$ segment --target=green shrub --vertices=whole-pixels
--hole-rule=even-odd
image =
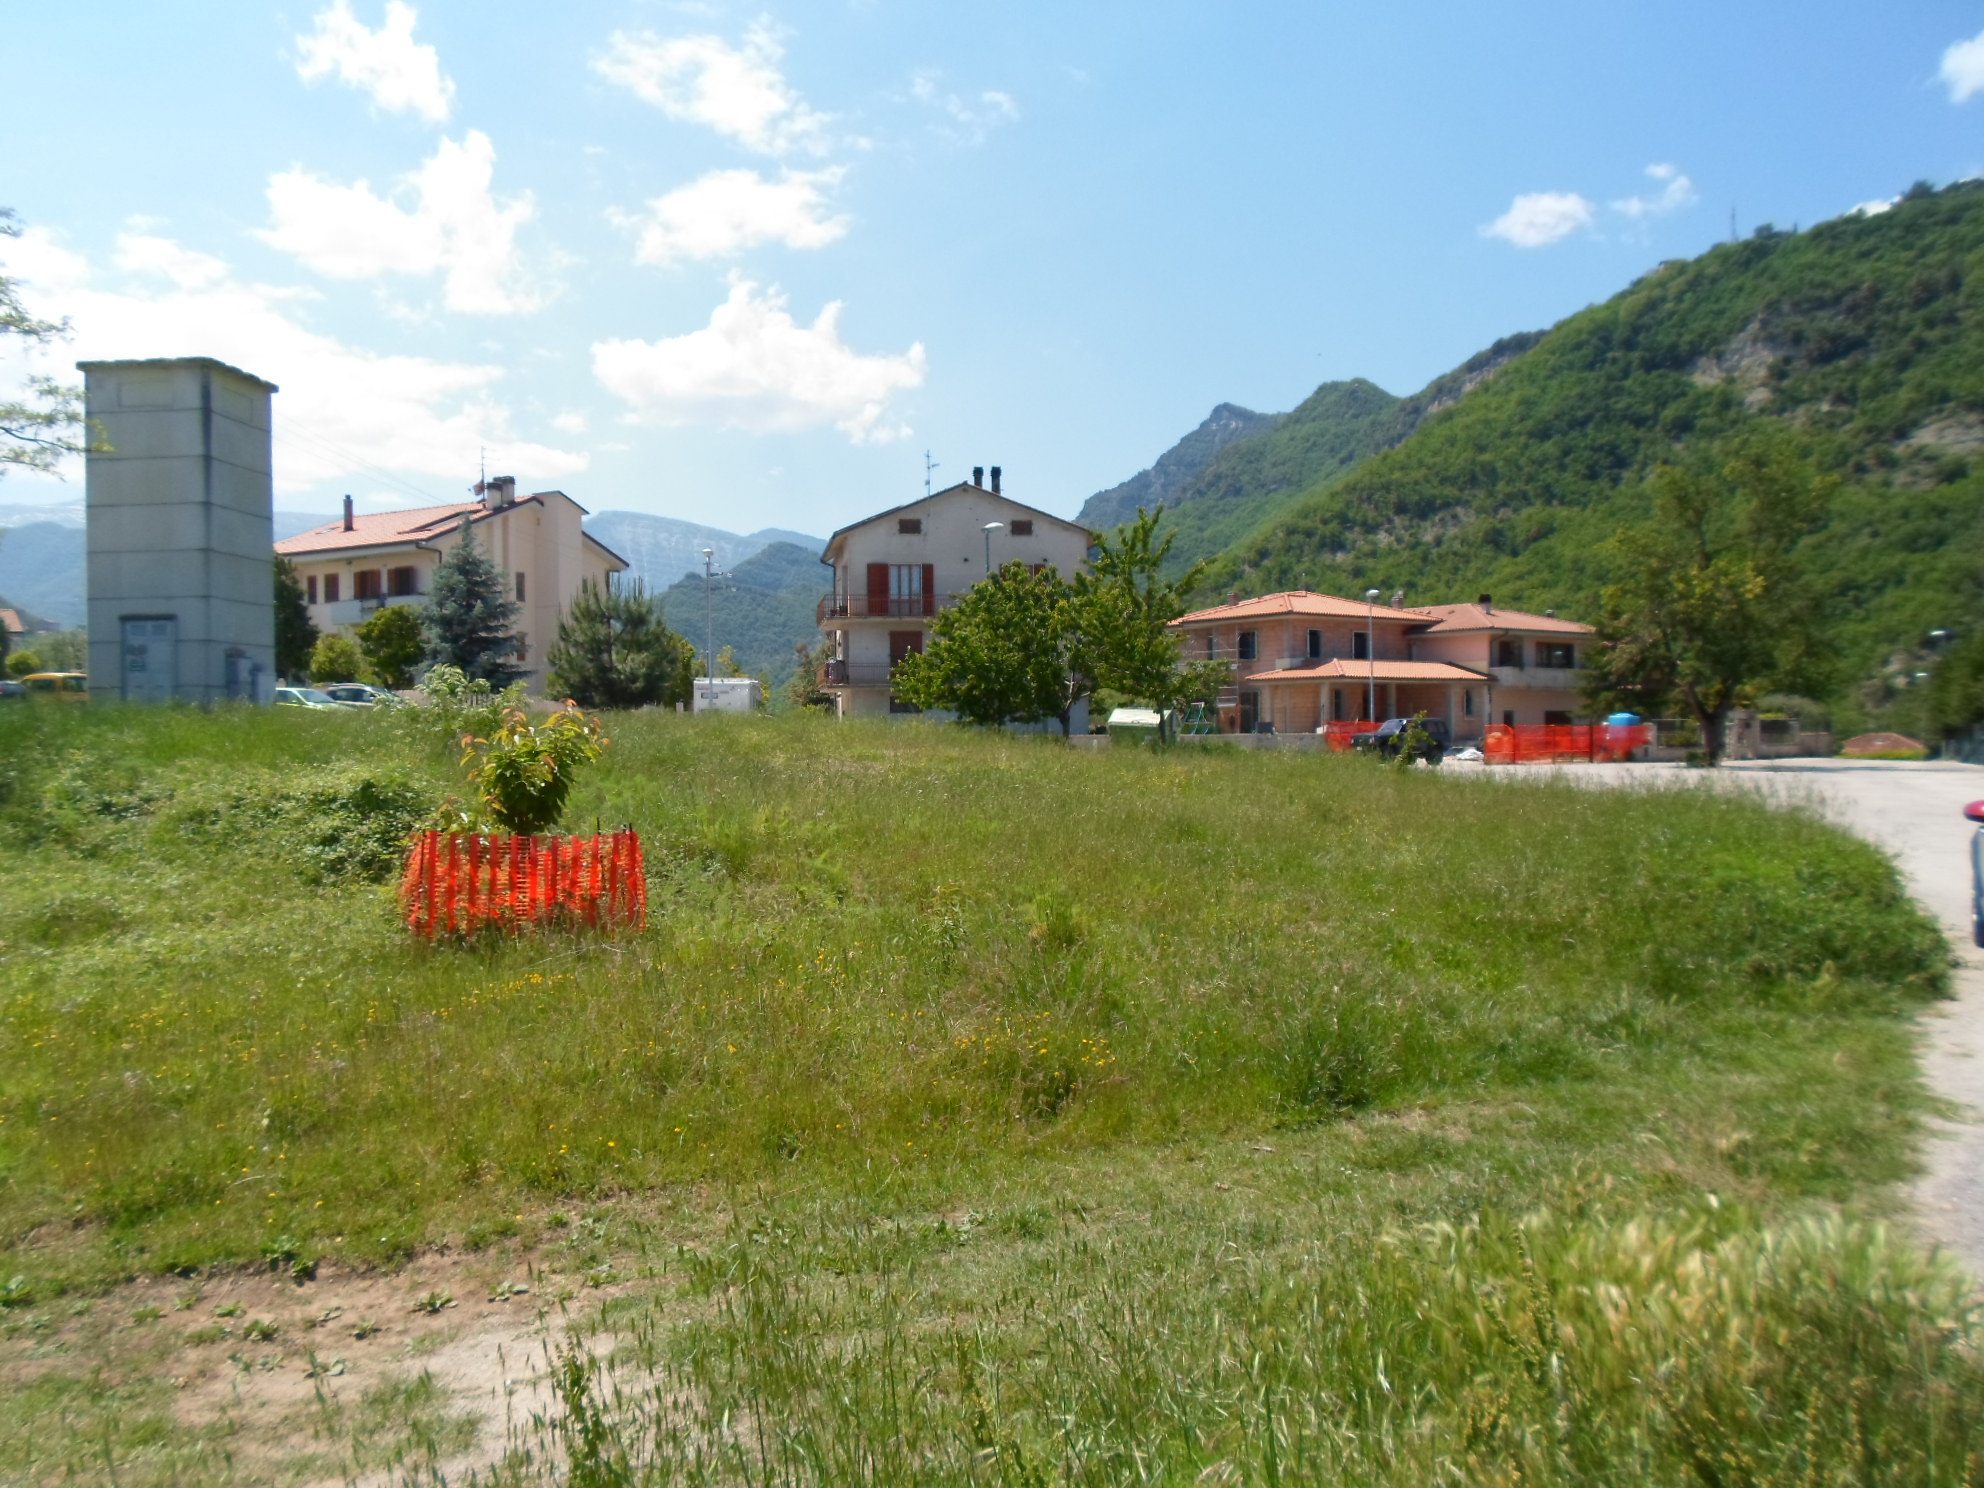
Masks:
[[[481,794],[484,810],[503,829],[523,835],[539,834],[558,824],[579,768],[596,760],[608,743],[596,718],[573,709],[560,710],[541,725],[532,725],[522,709],[506,711],[501,726],[486,738],[464,738],[462,762]]]

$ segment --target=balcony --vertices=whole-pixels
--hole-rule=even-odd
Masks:
[[[1497,689],[1558,691],[1575,693],[1581,690],[1590,674],[1583,668],[1514,667],[1495,666],[1488,669]]]
[[[425,605],[426,595],[410,594],[347,599],[326,603],[314,608],[323,611],[318,623],[328,629],[358,626],[384,608],[397,605]]]
[[[816,625],[832,619],[923,619],[956,603],[959,596],[955,594],[877,597],[863,593],[843,594],[833,593],[822,598],[816,608]]]
[[[820,670],[820,685],[824,687],[868,686],[885,686],[889,684],[892,667],[885,663],[852,663],[842,660],[834,660],[826,663]]]

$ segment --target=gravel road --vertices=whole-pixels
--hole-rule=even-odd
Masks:
[[[1984,952],[1973,948],[1970,927],[1970,827],[1961,814],[1965,803],[1984,798],[1984,767],[1936,761],[1915,763],[1805,759],[1729,764],[1712,773],[1666,764],[1496,768],[1493,773],[1532,776],[1545,770],[1582,784],[1609,785],[1637,782],[1750,790],[1781,804],[1811,806],[1891,854],[1922,906],[1943,924],[1961,959],[1951,999],[1923,1015],[1923,1067],[1931,1087],[1959,1109],[1960,1119],[1936,1123],[1913,1194],[1922,1224],[1930,1237],[1962,1257],[1974,1272],[1984,1276]]]

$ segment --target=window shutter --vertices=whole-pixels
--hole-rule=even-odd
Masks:
[[[867,614],[871,616],[887,616],[890,612],[890,566],[885,563],[868,563],[867,568]]]
[[[935,589],[934,564],[925,563],[922,567],[922,613],[927,617],[935,614]]]

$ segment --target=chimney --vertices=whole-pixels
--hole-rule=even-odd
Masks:
[[[1485,611],[1492,613],[1493,609],[1492,595],[1488,593],[1481,593],[1478,597],[1477,604]]]
[[[350,532],[355,530],[353,498],[348,494],[343,497],[343,514],[342,525],[344,531]]]
[[[514,476],[499,476],[490,478],[487,483],[488,489],[486,502],[491,510],[506,508],[514,503],[516,484]]]
[[[1390,607],[1396,609],[1404,608],[1405,594],[1403,588],[1393,591],[1390,602]]]
[[[1001,467],[993,465],[990,469],[991,484],[990,489],[993,494],[999,494],[1001,489]]]
[[[984,484],[984,468],[981,466],[974,466],[972,470],[972,485],[982,488]]]

